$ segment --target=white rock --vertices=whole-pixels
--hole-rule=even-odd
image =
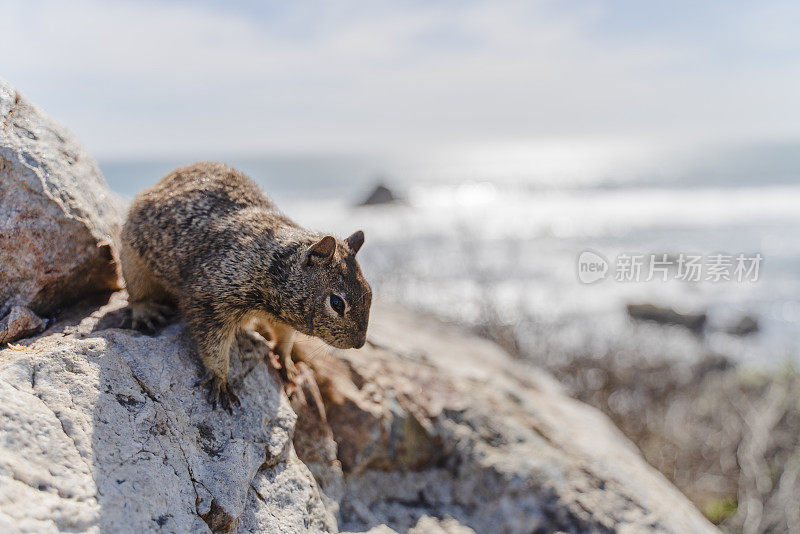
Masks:
[[[335,519],[323,506],[312,476],[294,454],[291,441],[295,417],[277,382],[277,376],[264,365],[265,345],[247,336],[241,339],[242,364],[234,357],[232,374],[243,406],[231,416],[225,410],[211,410],[203,389],[192,387],[197,379],[197,365],[191,343],[181,324],[173,325],[154,338],[118,329],[92,330],[97,320],[89,317],[64,338],[60,332],[38,338],[26,351],[4,350],[0,352],[0,520],[30,530],[137,532],[161,529],[174,532],[207,531],[210,524],[220,531],[236,527],[241,516],[241,532],[276,532],[336,531]]]
[[[9,84],[0,78],[0,317],[6,315],[13,306],[25,306],[39,314],[49,313],[73,302],[86,293],[119,288],[119,282],[113,259],[112,236],[122,216],[122,203],[108,188],[95,161],[67,129],[51,120],[43,111],[28,101]]]

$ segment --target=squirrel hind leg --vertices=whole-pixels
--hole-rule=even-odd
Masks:
[[[174,309],[166,304],[170,302],[168,295],[161,283],[159,283],[139,256],[128,246],[123,243],[120,253],[120,260],[128,294],[128,313],[121,326],[125,328],[132,328],[150,335],[154,335],[158,328],[166,324],[175,313]]]
[[[119,255],[122,272],[129,298],[129,303],[145,301],[167,302],[169,298],[165,289],[142,258],[130,246],[123,242],[121,246]]]
[[[123,321],[122,327],[134,329],[149,335],[154,335],[159,328],[167,324],[175,314],[175,310],[168,306],[151,301],[130,302],[127,315]]]

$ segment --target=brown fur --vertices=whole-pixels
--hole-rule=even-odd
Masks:
[[[269,323],[287,375],[292,373],[291,350],[295,331],[318,337],[337,348],[361,347],[365,341],[372,293],[354,257],[364,240],[360,230],[344,241],[306,230],[285,217],[254,182],[237,170],[221,163],[201,162],[176,169],[134,199],[121,233],[120,260],[129,295],[130,321],[134,327],[152,331],[175,306],[185,318],[195,338],[214,400],[221,395],[224,404],[237,399],[228,382],[229,351],[237,330],[248,324]],[[329,300],[332,293],[344,299],[347,308],[343,316],[334,311]]]

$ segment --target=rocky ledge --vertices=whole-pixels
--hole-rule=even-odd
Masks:
[[[0,351],[0,529],[4,531],[143,531],[334,532],[338,530],[396,532],[712,532],[716,531],[673,486],[644,462],[635,448],[601,413],[564,395],[557,384],[544,372],[515,361],[493,344],[452,327],[380,303],[375,307],[368,346],[360,350],[334,351],[310,339],[303,346],[302,380],[288,395],[279,375],[267,364],[268,345],[255,334],[240,337],[231,372],[243,405],[232,414],[209,408],[203,391],[193,387],[198,370],[194,349],[182,323],[176,322],[154,337],[116,328],[125,299],[122,291],[100,306],[79,307],[55,323],[46,333]]]

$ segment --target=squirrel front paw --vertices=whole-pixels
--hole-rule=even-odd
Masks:
[[[268,354],[268,361],[281,375],[287,383],[294,383],[296,380],[298,372],[292,359],[290,351],[285,351],[279,352],[271,348]]]
[[[232,414],[232,405],[242,406],[239,398],[227,379],[218,376],[207,372],[202,378],[195,383],[195,387],[202,386],[208,386],[209,390],[208,395],[208,400],[214,410],[217,408],[218,403],[221,403],[224,409],[230,414]]]
[[[282,360],[282,372],[287,382],[291,383],[295,383],[297,376],[298,372],[294,363],[290,355]]]

